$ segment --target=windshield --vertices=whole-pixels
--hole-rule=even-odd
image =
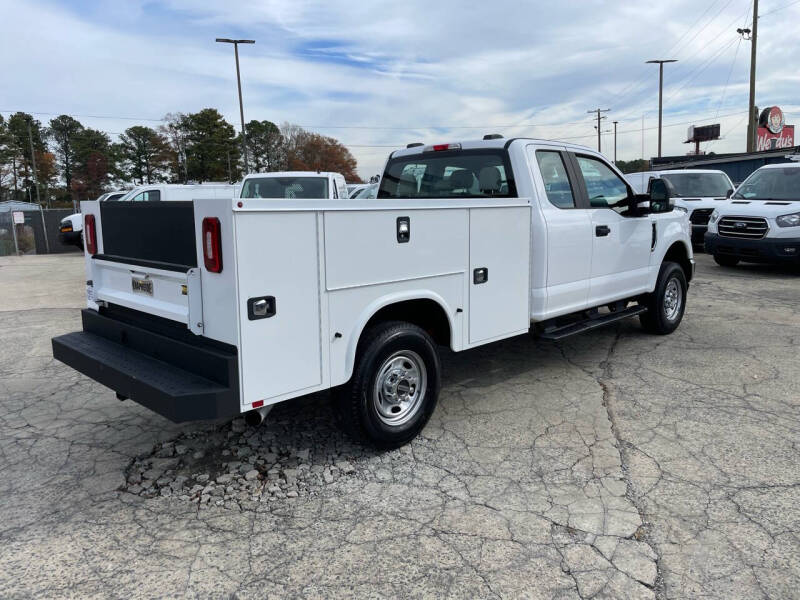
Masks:
[[[459,197],[464,198],[487,197],[516,197],[516,191],[506,155],[502,149],[484,149],[478,150],[427,152],[393,158],[388,163],[377,194],[377,198],[440,198]]]
[[[241,198],[249,198],[292,199],[328,199],[328,177],[296,177],[288,176],[286,177],[274,177],[252,178],[245,181],[242,191]]]
[[[785,168],[778,168],[760,169],[756,171],[742,183],[733,197],[738,199],[775,200],[800,200],[800,167],[787,167]]]
[[[683,173],[666,173],[661,175],[662,178],[667,180],[673,186],[676,197],[726,197],[727,193],[733,189],[727,177],[721,173],[700,173],[687,172]]]

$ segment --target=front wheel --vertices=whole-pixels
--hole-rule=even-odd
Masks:
[[[664,262],[660,269],[654,292],[648,295],[645,304],[649,310],[640,316],[640,321],[645,330],[651,333],[663,335],[671,333],[677,328],[681,321],[685,310],[687,284],[684,270],[675,262]]]
[[[342,425],[353,438],[383,448],[394,448],[409,442],[423,429],[436,406],[440,385],[440,362],[435,343],[425,331],[415,325],[404,322],[384,322],[373,327],[365,333],[358,349],[353,374],[349,382],[336,391],[335,398]]]
[[[714,254],[713,258],[718,265],[725,267],[735,267],[739,262],[739,258],[718,254]]]

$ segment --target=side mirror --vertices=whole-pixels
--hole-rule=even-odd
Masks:
[[[670,184],[664,179],[660,178],[650,180],[648,193],[651,213],[664,213],[671,212],[674,207],[674,203],[672,199],[672,192]]]
[[[734,190],[733,189],[729,189],[726,193],[726,198],[730,198],[734,192]]]

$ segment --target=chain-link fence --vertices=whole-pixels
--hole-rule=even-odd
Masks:
[[[2,202],[0,206],[0,256],[15,255],[78,252],[79,248],[73,245],[62,244],[59,238],[60,220],[72,213],[71,209],[59,209],[43,210],[36,204],[17,202]]]

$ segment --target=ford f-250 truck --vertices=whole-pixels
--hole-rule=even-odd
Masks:
[[[175,421],[228,417],[244,413],[256,423],[273,404],[332,387],[343,426],[356,438],[385,448],[407,443],[424,427],[436,404],[442,377],[438,345],[461,351],[529,332],[554,340],[638,314],[645,330],[664,335],[681,323],[694,264],[687,220],[672,211],[667,186],[659,178],[650,183],[649,196],[635,195],[623,177],[603,156],[585,147],[528,139],[495,139],[421,146],[395,151],[387,161],[376,199],[196,199],[190,202],[130,203],[83,202],[86,235],[87,307],[82,313],[83,330],[53,338],[53,356],[116,391]],[[147,221],[146,235],[135,224]]]

